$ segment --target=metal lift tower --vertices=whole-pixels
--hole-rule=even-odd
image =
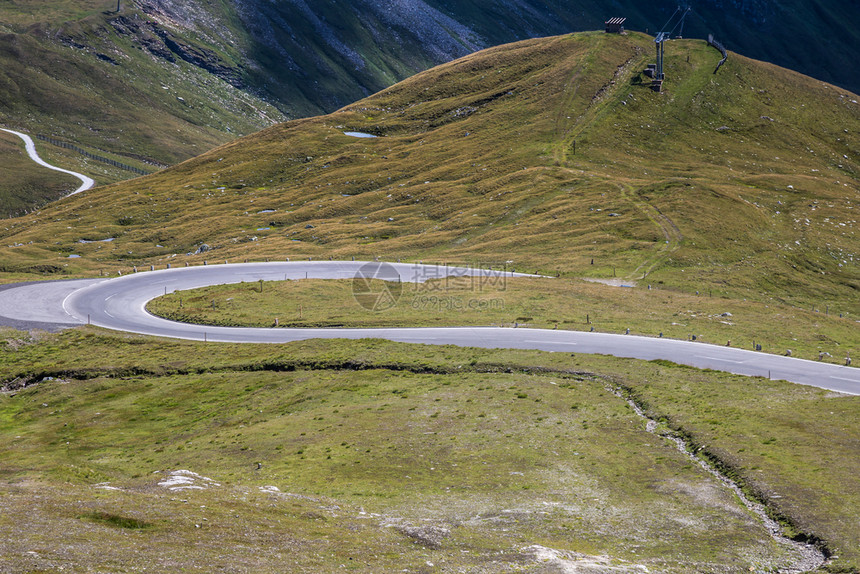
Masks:
[[[657,58],[656,71],[654,79],[661,82],[664,78],[664,43],[668,36],[667,32],[659,32],[655,39]]]
[[[684,7],[678,6],[677,10],[663,28],[667,29],[680,13],[680,17],[670,32],[660,31],[655,38],[657,61],[652,83],[652,89],[658,92],[662,90],[662,84],[665,78],[664,69],[664,45],[665,41],[671,39],[672,35],[675,31],[680,29],[679,35],[675,37],[681,37],[686,16],[692,9],[688,6]]]

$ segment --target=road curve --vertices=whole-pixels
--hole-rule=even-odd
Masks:
[[[28,135],[20,132],[0,127],[0,131],[4,131],[16,135],[24,141],[26,150],[30,158],[35,162],[49,169],[71,175],[81,180],[81,186],[67,195],[67,197],[92,188],[95,184],[94,180],[85,175],[75,172],[57,167],[49,164],[40,158],[36,151],[34,142]]]
[[[769,377],[855,395],[860,394],[860,369],[690,341],[605,333],[521,328],[472,327],[440,328],[318,329],[212,327],[174,322],[148,314],[145,309],[147,301],[166,293],[217,284],[311,278],[353,279],[366,262],[283,262],[213,265],[161,270],[133,274],[114,279],[53,282],[24,285],[0,291],[0,316],[73,324],[89,323],[111,329],[150,335],[211,342],[280,343],[317,338],[377,338],[409,343],[471,347],[529,349],[571,353],[600,354],[648,360],[662,359],[686,365],[752,376]],[[391,267],[404,283],[451,275],[483,274],[485,281],[499,280],[500,272],[406,264],[383,264]],[[21,306],[20,301],[34,302]]]

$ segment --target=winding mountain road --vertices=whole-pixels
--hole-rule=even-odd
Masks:
[[[217,284],[311,278],[330,279],[353,279],[367,262],[316,262],[282,262],[214,265],[160,270],[133,274],[118,278],[49,282],[8,286],[0,292],[0,325],[27,322],[76,325],[89,323],[109,329],[157,336],[213,342],[280,343],[317,338],[377,338],[409,343],[471,347],[530,349],[571,353],[602,354],[647,360],[662,359],[695,367],[719,370],[744,375],[769,377],[860,396],[860,369],[690,341],[594,332],[495,327],[342,329],[246,328],[202,326],[175,322],[150,315],[145,309],[147,301],[166,293]],[[369,264],[384,266],[389,275],[394,272],[404,282],[418,282],[446,275],[485,275],[490,281],[501,276],[497,271],[404,264]]]
[[[17,136],[24,141],[26,150],[29,156],[34,162],[47,168],[56,171],[71,175],[81,180],[82,184],[77,188],[66,196],[74,195],[92,188],[95,184],[94,180],[85,175],[79,173],[54,166],[42,160],[36,151],[34,142],[28,135],[20,132],[4,128],[0,128],[0,130]]]

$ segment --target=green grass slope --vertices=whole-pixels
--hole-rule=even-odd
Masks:
[[[112,12],[117,3],[103,1],[86,3],[50,3],[40,2],[6,3],[0,7],[0,124],[35,136],[39,134],[79,147],[89,152],[151,173],[280,120],[285,117],[274,107],[230,83],[230,75],[216,65],[223,60],[231,60],[228,52],[217,54],[201,28],[193,29],[168,22],[162,36],[138,8],[126,7],[118,14]],[[0,184],[0,214],[4,217],[60,197],[49,188],[42,188],[38,175],[24,182],[5,178]],[[135,173],[92,160],[78,152],[39,141],[39,152],[54,156],[60,166],[90,175],[101,185],[135,177]],[[184,60],[168,48],[189,56]],[[2,155],[4,165],[9,154]]]
[[[770,572],[798,565],[798,552],[772,540],[759,520],[740,505],[736,496],[663,437],[673,429],[688,437],[692,448],[719,462],[790,528],[819,540],[838,558],[826,570],[846,572],[857,565],[858,530],[853,525],[860,498],[855,486],[857,429],[844,424],[857,414],[858,400],[800,386],[636,361],[532,352],[422,347],[375,341],[312,341],[281,346],[209,345],[112,334],[86,328],[58,336],[3,333],[0,380],[13,383],[0,396],[0,510],[1,566],[8,571],[71,568],[86,571],[130,571],[127,556],[133,552],[135,568],[232,569],[262,571],[382,571],[551,572],[575,568],[583,571]],[[648,425],[615,391],[624,388],[660,423]],[[171,490],[171,472],[195,472],[189,490]]]
[[[31,160],[25,150],[23,142],[15,135],[0,131],[0,155],[3,159],[0,169],[0,178],[6,191],[0,194],[0,214],[11,214],[22,211],[24,205],[47,203],[62,194],[69,193],[81,184],[76,178],[43,168]]]
[[[481,52],[420,75],[330,115],[286,123],[232,143],[153,176],[71,197],[29,217],[9,221],[1,232],[9,246],[0,252],[4,269],[21,271],[37,264],[77,273],[144,265],[249,258],[391,258],[508,264],[521,270],[633,281],[742,298],[775,298],[799,304],[828,304],[840,312],[858,314],[857,185],[860,107],[854,94],[779,68],[733,55],[716,76],[712,73],[720,54],[700,41],[673,41],[668,45],[666,91],[654,94],[640,72],[652,59],[653,40],[640,34],[623,37],[592,33],[528,41]],[[378,135],[376,139],[356,139],[343,134],[351,129]],[[213,249],[203,256],[186,256],[204,243]],[[78,243],[112,237],[112,244]]]

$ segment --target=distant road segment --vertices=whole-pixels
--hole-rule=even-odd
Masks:
[[[85,175],[75,172],[57,167],[49,164],[40,158],[36,151],[34,142],[28,135],[20,132],[0,127],[0,131],[4,131],[16,135],[24,141],[26,150],[29,156],[34,162],[47,168],[56,171],[71,175],[81,180],[82,183],[80,187],[68,194],[70,196],[92,188],[95,184],[94,180]]]
[[[147,302],[166,293],[217,284],[311,278],[324,279],[353,279],[365,263],[356,262],[274,262],[202,266],[145,272],[112,279],[39,283],[0,290],[0,315],[18,320],[27,319],[73,324],[91,324],[111,329],[150,335],[211,342],[255,343],[281,343],[318,338],[376,338],[408,343],[470,347],[529,349],[569,353],[600,354],[647,360],[661,359],[695,367],[784,380],[860,396],[860,369],[690,341],[592,332],[497,327],[348,329],[242,328],[205,326],[174,322],[151,315],[144,310]],[[406,264],[385,264],[397,273],[403,282],[421,281],[446,274],[489,274],[498,272]],[[33,301],[32,305],[21,307],[22,300]]]

